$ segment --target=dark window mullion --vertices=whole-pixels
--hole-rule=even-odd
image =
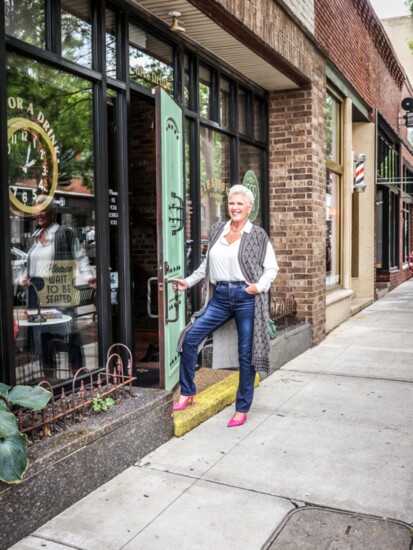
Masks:
[[[106,52],[105,29],[105,3],[98,0],[93,0],[91,7],[92,35],[92,68],[95,70],[106,74]]]
[[[54,53],[60,57],[61,55],[61,4],[60,0],[45,0],[46,18],[46,49]]]
[[[211,70],[211,85],[210,90],[209,107],[210,117],[214,122],[220,123],[219,104],[220,106],[219,89],[219,76],[218,71]]]

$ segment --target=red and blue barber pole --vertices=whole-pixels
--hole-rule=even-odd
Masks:
[[[356,159],[355,175],[354,184],[354,191],[359,192],[364,192],[366,188],[366,184],[364,183],[365,171],[365,155],[359,154]]]

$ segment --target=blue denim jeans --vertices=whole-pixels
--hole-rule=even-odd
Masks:
[[[236,412],[248,412],[252,402],[254,390],[255,370],[251,364],[254,321],[254,310],[255,300],[254,295],[248,294],[244,289],[248,286],[243,282],[220,282],[216,285],[213,297],[208,304],[204,313],[196,319],[193,325],[186,335],[184,341],[180,361],[180,375],[181,395],[190,396],[196,393],[194,378],[199,345],[203,342],[208,335],[231,319],[235,319],[238,335],[239,373],[239,383],[236,400]]]

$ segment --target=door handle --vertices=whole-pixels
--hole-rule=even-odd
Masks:
[[[174,304],[169,307],[168,290],[168,286],[174,283],[174,280],[168,279],[170,280],[165,280],[165,324],[179,321],[179,308],[180,300],[178,292],[174,292]],[[168,318],[169,310],[175,308],[175,318]]]
[[[169,210],[177,210],[179,214],[175,217],[169,217],[169,222],[179,222],[179,227],[175,229],[172,229],[172,235],[175,235],[184,228],[185,216],[184,212],[185,212],[184,202],[182,198],[173,191],[172,190],[171,195],[172,199],[177,199],[179,205],[171,204],[169,206]]]
[[[152,313],[151,307],[152,303],[151,296],[151,292],[152,288],[151,287],[154,282],[158,283],[158,278],[156,277],[150,277],[147,282],[147,312],[149,317],[155,319],[159,317],[159,315],[155,314]]]

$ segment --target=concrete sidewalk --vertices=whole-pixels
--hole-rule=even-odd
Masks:
[[[413,281],[409,281],[338,327],[318,346],[306,352],[263,381],[257,389],[253,407],[244,426],[228,430],[225,425],[234,411],[230,406],[182,437],[173,439],[106,484],[47,523],[30,536],[13,546],[14,550],[38,549],[61,550],[72,548],[89,550],[148,549],[176,550],[189,547],[210,550],[301,549],[406,550],[411,547],[411,527],[413,520]]]

